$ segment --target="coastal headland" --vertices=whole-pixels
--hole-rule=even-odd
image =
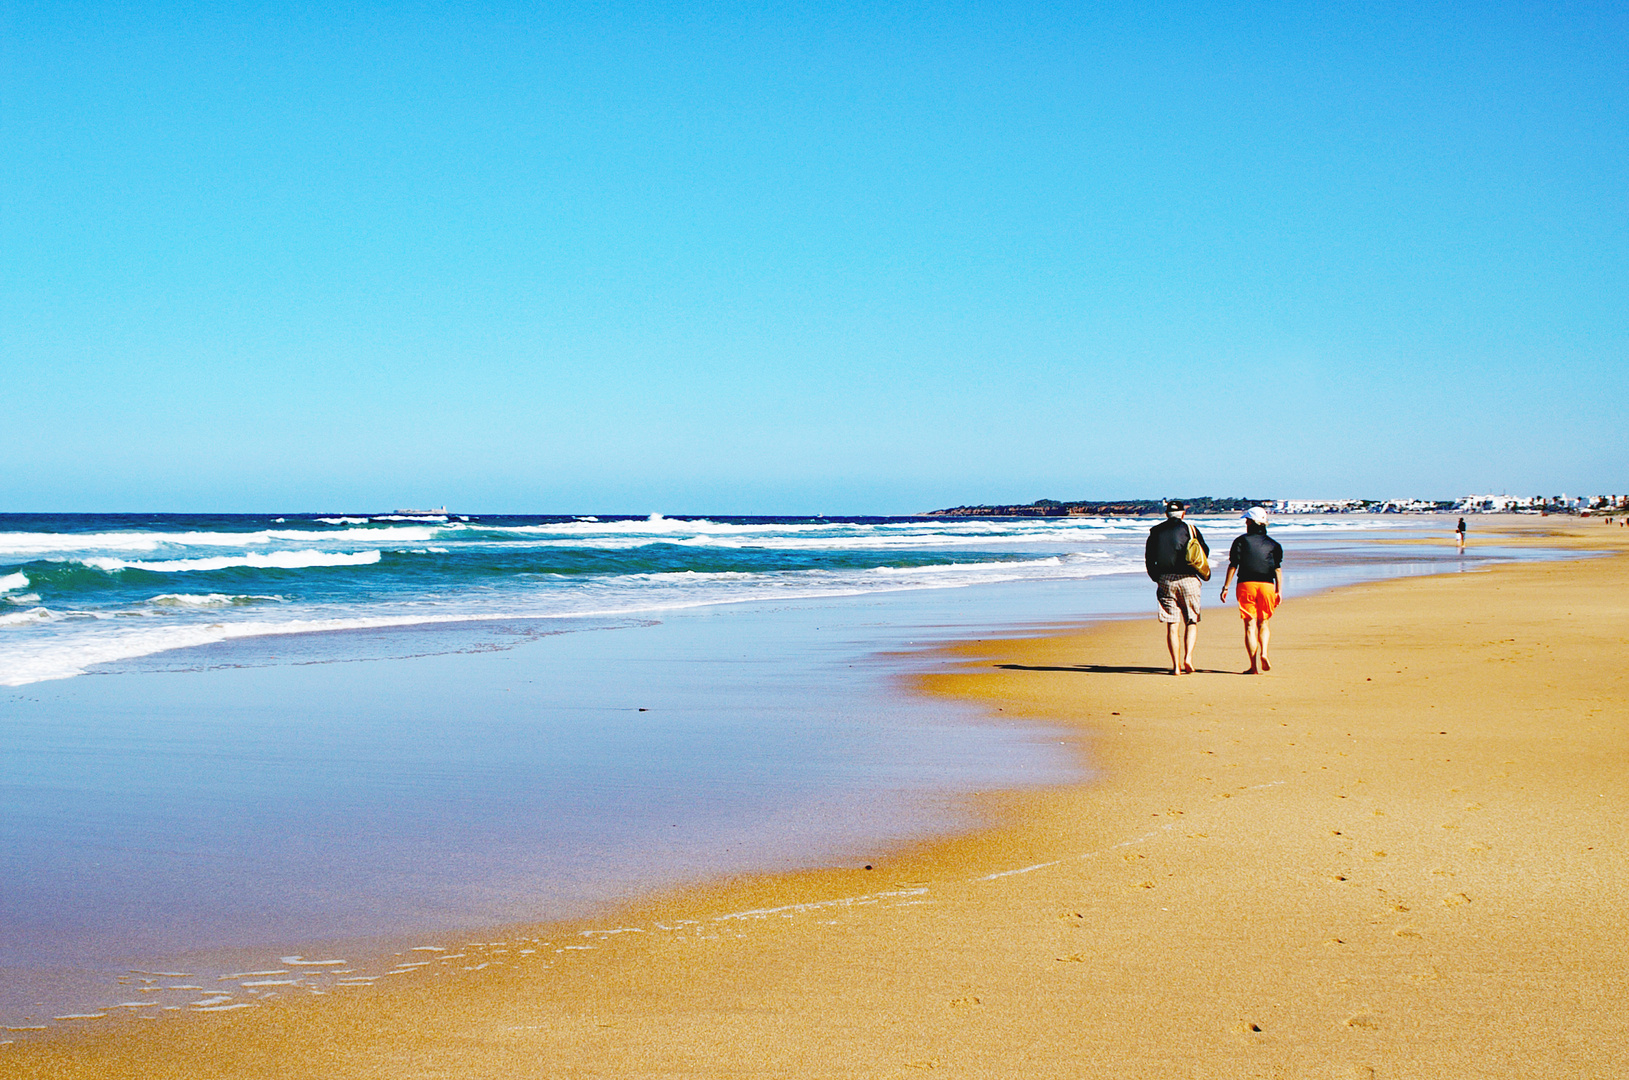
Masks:
[[[844,868],[733,880],[648,898],[588,923],[513,927],[436,943],[397,978],[325,997],[155,1022],[105,1021],[0,1047],[0,1074],[23,1077],[487,1077],[618,1076],[1593,1077],[1619,1075],[1629,1039],[1629,932],[1621,916],[1629,899],[1629,531],[1593,521],[1480,522],[1477,540],[1597,550],[1600,556],[1361,585],[1287,603],[1275,618],[1274,674],[1244,677],[1237,619],[1208,589],[1196,677],[1160,676],[1164,642],[1152,620],[1096,625],[1045,638],[964,641],[917,679],[916,691],[983,703],[992,713],[1065,729],[1094,777],[1076,786],[987,797],[988,828]]]

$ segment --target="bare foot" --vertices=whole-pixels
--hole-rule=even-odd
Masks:
[[[1181,671],[1185,674],[1191,674],[1195,672],[1195,670],[1191,663],[1185,663]]]
[[[1256,667],[1252,666],[1245,671],[1244,674],[1249,675],[1257,675],[1261,673]]]
[[[1266,656],[1264,654],[1260,659],[1260,665],[1263,672],[1271,671],[1271,666]]]
[[[1180,676],[1184,673],[1182,669],[1178,668],[1174,668],[1170,673],[1174,676]]]

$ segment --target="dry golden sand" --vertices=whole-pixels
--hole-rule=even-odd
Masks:
[[[1097,780],[997,802],[998,827],[856,869],[744,880],[654,899],[591,925],[506,930],[502,966],[434,965],[402,985],[224,1014],[120,1026],[0,1048],[6,1076],[139,1077],[923,1076],[1286,1077],[1605,1077],[1629,1075],[1626,819],[1629,815],[1629,555],[1366,585],[1284,605],[1275,621],[1274,674],[1263,679],[1220,673],[1181,678],[1088,667],[1157,668],[1163,639],[1151,618],[1052,638],[963,645],[955,670],[923,678],[925,692],[972,698],[1014,717],[1041,717],[1071,729]],[[1205,670],[1243,666],[1238,619],[1213,602],[1197,657]],[[1532,522],[1515,526],[1554,544],[1629,549],[1629,528]],[[552,943],[521,957],[518,938],[540,936]],[[641,932],[583,936],[581,930],[622,925]]]

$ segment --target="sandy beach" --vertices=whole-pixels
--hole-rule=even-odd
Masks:
[[[1606,550],[1603,557],[1367,584],[1285,604],[1274,621],[1273,675],[1246,678],[1237,615],[1208,586],[1196,677],[1160,676],[1164,641],[1152,617],[1037,639],[963,642],[918,688],[1066,728],[1095,779],[1076,786],[988,798],[991,827],[965,837],[818,873],[746,878],[654,897],[587,924],[508,927],[405,955],[401,976],[315,998],[153,1022],[102,1020],[44,1039],[1,1034],[0,1073],[32,1077],[271,1077],[774,1076],[1525,1077],[1622,1075],[1629,1025],[1619,1000],[1629,988],[1625,821],[1629,814],[1629,530],[1592,521],[1475,519],[1471,540]]]

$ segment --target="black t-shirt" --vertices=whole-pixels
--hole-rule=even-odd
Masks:
[[[1242,582],[1257,582],[1274,583],[1275,572],[1282,564],[1283,550],[1280,544],[1265,533],[1249,534],[1239,535],[1233,542],[1229,554],[1229,562],[1237,571],[1237,581]]]

